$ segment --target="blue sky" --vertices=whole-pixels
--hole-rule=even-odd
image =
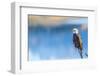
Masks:
[[[72,29],[74,28],[78,28],[80,32],[81,37],[83,42],[83,57],[86,58],[88,57],[85,54],[85,53],[88,54],[88,32],[87,28],[88,24],[88,18],[76,17],[66,17],[62,18],[60,17],[54,18],[56,17],[51,18],[47,18],[46,16],[47,21],[49,22],[45,22],[45,20],[42,20],[46,17],[42,18],[41,17],[43,16],[39,16],[37,19],[35,18],[37,17],[31,16],[30,20],[29,18],[28,31],[28,41],[29,61],[46,60],[63,59],[79,59],[80,57],[80,56],[77,49],[74,46],[72,41],[73,35]],[[51,23],[48,21],[54,21]],[[41,18],[41,21],[40,19],[39,19],[38,18]],[[31,18],[33,17],[34,19]]]

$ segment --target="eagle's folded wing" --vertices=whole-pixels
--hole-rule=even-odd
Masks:
[[[80,48],[84,48],[82,46],[82,40],[80,35],[78,33],[79,39]]]

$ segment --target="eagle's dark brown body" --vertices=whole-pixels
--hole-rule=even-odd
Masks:
[[[83,49],[82,45],[82,41],[81,38],[79,34],[73,34],[73,41],[75,48],[78,48],[81,58],[83,58],[82,53],[82,49]]]

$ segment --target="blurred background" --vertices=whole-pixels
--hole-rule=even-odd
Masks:
[[[82,38],[83,46],[83,58],[87,58],[86,54],[88,54],[88,18],[84,17],[71,17],[65,16],[67,17],[63,16],[39,16],[29,15],[28,18],[28,45],[29,57],[29,61],[36,60],[45,60],[62,59],[79,59],[80,57],[79,51],[78,49],[74,47],[73,40],[73,28],[77,28],[79,30],[81,38]]]

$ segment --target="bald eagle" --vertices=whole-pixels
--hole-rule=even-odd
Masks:
[[[73,31],[73,43],[76,49],[77,48],[79,52],[81,58],[83,58],[82,51],[83,49],[81,35],[80,37],[79,30],[76,28],[74,28]]]

